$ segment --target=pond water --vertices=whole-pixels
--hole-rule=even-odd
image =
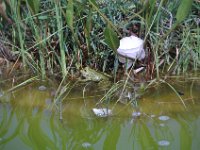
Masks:
[[[27,150],[31,149],[40,150],[66,150],[72,149],[75,150],[83,149],[106,150],[145,150],[168,149],[194,150],[199,149],[200,145],[200,82],[199,80],[191,80],[187,81],[174,83],[173,85],[179,93],[181,97],[184,101],[187,108],[185,109],[181,101],[171,88],[166,85],[162,84],[149,89],[138,101],[138,106],[134,107],[130,105],[118,104],[112,102],[102,105],[101,107],[112,109],[112,115],[107,117],[99,117],[93,114],[92,109],[96,107],[97,101],[103,96],[102,92],[97,89],[85,86],[76,86],[64,100],[62,104],[56,105],[52,107],[54,91],[54,86],[40,82],[30,84],[13,92],[6,92],[8,85],[1,83],[0,92],[0,149],[5,150]],[[62,105],[62,111],[59,109]]]

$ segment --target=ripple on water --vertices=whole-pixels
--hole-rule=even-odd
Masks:
[[[163,123],[158,124],[162,127],[165,127],[165,124]]]
[[[161,146],[169,146],[170,144],[170,142],[166,140],[160,140],[159,142],[158,140],[158,145]]]
[[[91,144],[88,142],[84,142],[83,144],[82,142],[82,147],[87,148],[91,147]]]
[[[51,105],[52,103],[52,99],[48,98],[46,100],[45,98],[45,102],[47,105]]]
[[[159,116],[158,119],[162,121],[166,121],[170,119],[170,117],[168,116]]]
[[[43,86],[39,86],[38,89],[41,91],[45,91],[47,88],[46,87],[42,85]]]

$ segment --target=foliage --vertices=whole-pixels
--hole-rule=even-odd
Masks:
[[[14,22],[9,36],[15,47],[15,51],[19,53],[24,65],[31,69],[35,73],[40,75],[44,78],[48,75],[58,75],[64,78],[72,72],[86,66],[90,66],[103,71],[112,71],[113,69],[116,74],[117,67],[116,54],[116,50],[119,45],[119,39],[130,34],[135,34],[146,41],[145,49],[147,54],[145,63],[147,75],[151,80],[154,76],[155,71],[158,79],[161,73],[183,73],[191,69],[198,70],[200,65],[199,58],[200,49],[199,46],[199,2],[187,0],[174,0],[176,1],[164,0],[159,1],[153,0],[146,1],[128,0],[106,0],[102,1],[98,0],[72,0],[62,1],[42,0],[30,0],[18,2],[11,0],[12,10],[12,18]]]

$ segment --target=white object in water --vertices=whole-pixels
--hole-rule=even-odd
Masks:
[[[125,37],[120,40],[120,45],[118,49],[117,50],[117,51],[119,55],[119,61],[122,63],[127,63],[127,68],[128,68],[133,64],[133,60],[137,60],[135,59],[141,60],[145,58],[145,52],[143,48],[143,43],[145,42],[141,39],[137,37],[132,35],[133,36],[127,37]]]
[[[138,117],[142,115],[142,113],[140,112],[133,112],[132,115],[134,117]]]
[[[41,91],[44,91],[48,88],[43,85],[42,85],[37,88]]]
[[[160,140],[162,141],[158,141],[158,145],[163,146],[169,146],[170,144],[170,142],[166,140]]]
[[[92,147],[90,146],[92,145],[88,142],[84,142],[83,144],[82,142],[82,147],[87,149],[88,148]]]
[[[170,117],[168,116],[159,116],[158,119],[162,121],[166,121],[170,119]]]
[[[105,108],[98,108],[100,109],[96,108],[94,108],[92,109],[95,115],[99,117],[106,117],[111,115],[112,113],[113,112],[109,109]]]

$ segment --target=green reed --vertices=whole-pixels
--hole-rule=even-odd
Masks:
[[[32,65],[35,65],[35,72],[36,70],[38,74],[41,74],[42,79],[45,79],[46,74],[45,59],[44,54],[45,56],[45,49],[46,45],[45,42],[43,42],[37,46],[38,50],[39,58],[39,62],[35,62],[34,57],[35,56],[31,56],[30,61],[31,59]],[[42,35],[42,31],[37,28],[39,28],[35,22],[37,21],[33,19],[33,17],[29,17],[30,24],[29,28],[30,26],[33,33],[34,33],[35,43],[39,43],[43,39],[45,35]],[[31,16],[31,14],[29,15]]]
[[[23,65],[26,65],[26,53],[24,45],[25,45],[25,35],[22,28],[22,24],[21,19],[19,13],[19,11],[20,7],[18,2],[13,0],[11,0],[11,6],[13,9],[13,17],[12,15],[14,22],[15,20],[16,25],[16,29],[13,29],[13,34],[15,39],[16,39],[15,43],[16,42],[15,44],[19,44],[18,50],[19,50],[20,55],[22,59]]]
[[[77,0],[59,1],[43,1],[37,0],[37,2],[31,1],[26,1],[25,5],[12,0],[12,6],[18,6],[13,8],[13,19],[15,23],[12,29],[12,40],[18,49],[16,49],[20,54],[23,64],[31,68],[35,74],[40,75],[44,78],[49,75],[58,75],[67,81],[67,76],[72,68],[78,72],[83,66],[89,66],[102,71],[108,72],[114,76],[115,83],[117,83],[116,78],[119,66],[116,51],[119,45],[119,40],[125,36],[129,36],[133,33],[145,41],[144,47],[148,54],[144,63],[150,71],[145,73],[152,78],[147,79],[153,81],[157,81],[153,79],[163,80],[163,74],[178,74],[185,73],[192,70],[198,71],[200,64],[199,58],[200,48],[199,24],[198,20],[199,2],[195,1],[182,0],[178,1],[161,0],[158,4],[156,0],[144,1],[133,1],[129,0],[107,1],[102,2],[93,0],[87,0],[81,1]],[[106,95],[106,97],[112,96],[113,88]],[[31,34],[28,34],[26,29],[30,30]],[[67,86],[64,91],[70,88]]]
[[[58,32],[59,43],[60,51],[60,64],[62,72],[63,78],[67,73],[66,66],[65,51],[65,46],[64,48],[65,43],[63,37],[63,32],[62,30]],[[58,2],[55,1],[55,6],[56,20],[57,29],[59,29],[63,27],[62,13],[62,9],[60,3],[60,1],[56,1]]]
[[[118,1],[114,2],[105,1],[103,4],[98,1],[91,0],[87,1],[72,1],[70,0],[62,3],[58,1],[53,2],[49,1],[47,5],[42,5],[42,1],[35,3],[30,2],[26,5],[21,7],[30,7],[24,11],[20,11],[20,6],[16,7],[13,14],[13,18],[16,23],[17,33],[13,33],[19,38],[19,48],[22,58],[24,64],[29,63],[25,60],[30,57],[37,63],[30,50],[31,48],[26,46],[26,32],[22,29],[22,25],[26,24],[32,29],[32,33],[35,40],[32,48],[36,48],[39,54],[39,68],[43,77],[46,73],[46,69],[47,60],[52,65],[47,69],[52,69],[56,66],[60,66],[63,77],[66,75],[66,69],[72,57],[74,60],[73,64],[77,66],[96,64],[98,69],[102,69],[103,71],[114,68],[114,60],[111,67],[108,65],[109,57],[115,58],[115,52],[119,43],[119,39],[128,33],[125,33],[120,32],[121,29],[130,31],[129,27],[137,23],[140,27],[138,32],[139,37],[144,38],[145,42],[150,43],[150,47],[146,47],[153,55],[155,66],[156,75],[159,79],[159,72],[161,58],[168,59],[164,61],[165,66],[170,65],[169,58],[172,63],[175,59],[169,56],[170,48],[180,45],[179,43],[169,42],[174,38],[174,29],[171,27],[167,29],[163,23],[167,18],[170,22],[170,13],[174,19],[177,15],[182,29],[188,29],[192,26],[186,24],[182,24],[182,22],[189,12],[183,16],[180,16],[180,13],[174,10],[182,6],[177,3],[173,6],[171,2],[162,0],[159,4],[154,0],[150,3],[125,1],[126,2]],[[58,46],[56,50],[51,44],[51,39],[56,37]],[[195,29],[194,25],[192,30],[196,33],[191,33],[190,37],[198,36],[199,29]],[[184,39],[176,42],[184,42],[185,35],[184,31],[179,33],[179,38]],[[193,61],[193,66],[197,69],[198,63]],[[197,16],[194,15],[187,18],[191,20]],[[194,52],[194,57],[198,50],[197,48]],[[186,64],[191,63],[188,59]],[[160,31],[164,36],[163,40]],[[12,5],[17,5],[14,1]],[[27,20],[27,22],[22,22],[22,20]],[[49,53],[52,53],[51,57],[49,57]],[[177,26],[177,22],[173,23]],[[15,32],[15,28],[13,28],[13,32]],[[50,50],[46,48],[50,46]],[[95,61],[98,60],[98,65]],[[198,7],[196,3],[193,4]],[[23,4],[19,3],[18,6]],[[167,49],[162,47],[167,47]]]

